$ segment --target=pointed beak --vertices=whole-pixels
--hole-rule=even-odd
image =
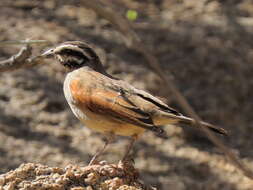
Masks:
[[[54,48],[50,48],[52,49],[47,50],[43,53],[40,55],[45,58],[50,58],[54,56]]]

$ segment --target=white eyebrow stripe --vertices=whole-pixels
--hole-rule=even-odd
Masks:
[[[82,53],[82,54],[90,59],[92,59],[92,57],[83,50],[77,46],[68,44],[69,45],[65,44],[63,45],[61,45],[55,48],[54,52],[59,52],[66,48],[67,49],[71,49],[79,52]]]

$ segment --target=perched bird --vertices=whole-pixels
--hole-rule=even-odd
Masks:
[[[78,41],[68,41],[46,51],[41,55],[48,58],[53,56],[65,67],[69,70],[64,82],[64,93],[68,103],[76,117],[86,126],[94,130],[108,135],[109,137],[102,149],[98,151],[89,164],[94,163],[99,155],[102,154],[113,135],[127,136],[132,137],[123,159],[127,157],[135,141],[144,131],[148,130],[159,134],[163,133],[162,125],[186,125],[195,127],[195,120],[184,116],[157,98],[145,91],[137,89],[130,84],[122,80],[115,78],[106,72],[99,58],[92,48],[86,43]],[[226,135],[227,133],[225,130],[205,122],[200,123],[214,132]]]

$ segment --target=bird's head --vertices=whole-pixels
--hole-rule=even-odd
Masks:
[[[51,57],[55,57],[63,66],[71,70],[73,70],[78,69],[84,66],[88,66],[98,71],[103,67],[98,56],[97,55],[94,51],[87,43],[78,41],[69,41],[61,44],[44,52],[42,56],[47,58]]]

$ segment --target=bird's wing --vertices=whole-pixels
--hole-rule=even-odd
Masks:
[[[140,97],[147,102],[151,103],[157,107],[155,108],[160,110],[174,115],[180,116],[183,115],[176,110],[170,107],[158,98],[153,96],[150,94],[142,90],[135,89],[135,94]]]
[[[94,87],[89,90],[89,92],[84,91],[84,89],[80,87],[79,81],[75,80],[71,82],[70,86],[73,98],[80,106],[84,106],[90,110],[91,112],[105,116],[121,122],[126,122],[155,132],[159,134],[163,133],[163,130],[159,127],[155,126],[149,113],[148,113],[136,106],[134,102],[130,101],[127,97],[127,95],[117,88],[106,88],[101,86],[99,87]]]

